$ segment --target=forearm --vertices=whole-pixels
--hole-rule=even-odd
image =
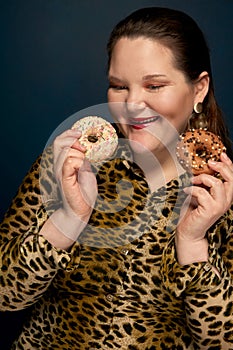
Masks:
[[[221,349],[228,349],[232,342],[233,327],[232,318],[233,283],[231,274],[229,269],[230,261],[228,257],[227,263],[222,254],[222,250],[216,247],[216,242],[221,242],[216,236],[221,234],[221,229],[217,233],[213,231],[209,233],[208,250],[208,257],[207,261],[193,263],[181,265],[177,259],[177,247],[175,243],[175,232],[164,251],[161,271],[165,287],[175,296],[184,298],[188,325],[197,348],[204,349],[209,349],[210,344],[214,344]],[[225,224],[223,220],[222,226]]]
[[[86,216],[81,219],[72,213],[67,214],[62,208],[54,212],[43,225],[40,231],[40,235],[44,236],[55,248],[61,249],[69,251],[71,247],[78,238],[81,233],[86,226],[90,216]],[[28,240],[31,238],[29,236]]]
[[[232,282],[227,270],[222,275],[221,283],[209,291],[200,291],[188,293],[185,298],[185,306],[187,319],[187,323],[197,348],[199,349],[208,350],[213,343],[217,349],[230,349],[232,345],[233,324],[232,319],[233,314],[232,311],[232,299],[233,301]]]
[[[48,220],[49,210],[45,209],[42,200],[41,193],[46,194],[47,187],[43,188],[39,182],[40,167],[44,166],[44,168],[49,170],[47,165],[53,163],[45,158],[43,163],[39,157],[33,165],[19,189],[17,195],[14,199],[0,226],[0,310],[14,310],[24,308],[34,303],[49,287],[59,270],[63,269],[72,268],[74,263],[77,268],[79,261],[79,247],[72,241],[73,246],[70,253],[61,248],[71,246],[66,242],[60,242],[60,244],[54,244],[58,241],[65,237],[55,231]],[[58,201],[57,189],[55,185],[53,179],[49,178],[51,183],[48,187],[49,193],[53,192],[54,201],[56,205]]]
[[[33,304],[48,288],[59,269],[65,269],[70,260],[69,254],[63,251],[55,250],[50,243],[45,240],[42,236],[34,235],[33,239],[25,243],[20,236],[16,237],[1,246],[0,255],[1,282],[0,285],[0,310],[17,310],[25,308]]]
[[[180,265],[182,266],[200,262],[207,262],[209,258],[209,245],[207,239],[192,242],[190,241],[184,240],[178,236],[176,235],[175,239],[176,249],[177,260]],[[215,266],[211,266],[211,269],[221,278],[220,272],[218,270]]]
[[[188,240],[180,236],[178,232],[176,232],[175,240],[176,250],[177,260],[181,266],[182,266],[198,262],[207,262],[209,254],[208,253],[208,243],[207,239],[203,239],[194,241]]]

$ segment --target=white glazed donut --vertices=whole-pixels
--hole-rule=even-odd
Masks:
[[[97,116],[88,116],[79,120],[73,124],[72,129],[76,129],[82,132],[82,136],[80,137],[79,141],[82,146],[86,147],[86,151],[85,155],[87,159],[91,162],[99,162],[111,157],[114,153],[117,147],[118,143],[118,137],[115,128],[109,122],[102,118]]]

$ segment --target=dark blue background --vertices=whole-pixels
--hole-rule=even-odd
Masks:
[[[105,46],[111,29],[119,20],[130,12],[140,7],[161,6],[183,10],[195,18],[205,33],[212,53],[212,64],[215,81],[216,94],[220,105],[225,113],[229,128],[233,130],[232,112],[233,52],[233,0],[163,0],[159,1],[121,0],[114,1],[97,0],[5,0],[0,2],[1,50],[0,60],[1,102],[1,131],[0,144],[1,148],[0,193],[0,216],[2,217],[30,165],[43,149],[52,132],[62,121],[74,113],[89,106],[106,102],[106,53]],[[0,313],[0,350],[6,350],[20,327],[24,312],[11,313]]]

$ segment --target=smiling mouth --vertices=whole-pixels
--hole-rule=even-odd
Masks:
[[[131,125],[143,125],[151,123],[155,121],[159,118],[157,115],[156,117],[144,118],[145,119],[139,118],[131,119],[130,122]]]

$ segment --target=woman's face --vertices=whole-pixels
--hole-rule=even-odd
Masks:
[[[143,146],[151,152],[156,153],[169,144],[184,129],[191,114],[195,102],[199,102],[197,95],[197,90],[194,84],[188,83],[183,73],[175,68],[172,53],[169,49],[163,46],[156,41],[142,37],[134,39],[121,38],[116,44],[113,50],[109,70],[109,79],[108,100],[115,120],[120,123],[121,129],[127,139]],[[140,152],[140,147],[136,147],[138,152]]]

